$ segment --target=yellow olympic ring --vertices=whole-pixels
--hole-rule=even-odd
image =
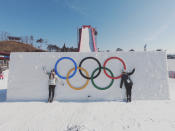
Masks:
[[[66,81],[70,88],[74,89],[75,90],[79,90],[83,89],[88,85],[89,81],[89,80],[88,78],[86,82],[82,87],[78,88],[74,87],[70,84],[69,80],[69,76],[71,72],[75,70],[75,68],[72,68],[72,70],[71,68],[67,74]],[[85,69],[81,67],[78,67],[76,68],[85,72],[87,77],[89,77],[89,75],[87,71],[86,69],[85,71]]]

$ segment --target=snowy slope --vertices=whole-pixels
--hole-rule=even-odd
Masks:
[[[168,77],[167,73],[167,69],[166,56],[165,52],[124,52],[118,53],[115,52],[111,53],[12,53],[11,56],[9,76],[9,81],[7,99],[10,100],[21,100],[19,101],[28,100],[38,100],[47,100],[48,94],[48,76],[43,72],[42,68],[43,64],[49,72],[54,66],[57,60],[65,56],[73,58],[79,67],[80,61],[88,56],[96,57],[100,62],[102,67],[106,59],[113,57],[118,57],[124,60],[127,70],[130,71],[134,68],[136,68],[135,73],[131,77],[134,83],[134,87],[132,93],[133,99],[141,100],[153,100],[168,99],[169,97]],[[63,86],[57,84],[55,99],[65,101],[65,100],[88,101],[92,101],[96,100],[100,101],[107,100],[120,100],[124,98],[125,94],[125,90],[123,87],[122,91],[119,87],[120,85],[120,79],[116,79],[110,88],[106,90],[99,90],[94,87],[91,81],[90,81],[85,89],[81,90],[74,90],[67,84],[66,80],[61,80],[66,84]],[[123,66],[119,60],[113,59],[108,62],[106,66],[113,72],[114,76],[120,76]],[[64,60],[59,63],[57,67],[59,72],[62,76],[66,76],[69,70],[73,68],[74,66],[72,62],[68,60]],[[103,88],[105,86],[109,85],[111,79],[106,76],[102,70],[100,75],[94,80],[97,85]],[[87,81],[80,75],[79,70],[74,77],[69,80],[72,85],[76,87],[80,87]],[[86,69],[90,76],[94,70],[99,66],[95,61],[91,60],[86,60],[82,66]]]
[[[90,36],[90,33],[89,30],[90,32],[89,28],[82,28],[82,33],[80,43],[80,52],[92,52],[91,46],[94,44],[91,42],[92,36]]]

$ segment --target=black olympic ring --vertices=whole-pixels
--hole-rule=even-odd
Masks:
[[[88,59],[90,59],[94,60],[98,63],[99,67],[99,70],[97,74],[93,77],[92,76],[90,77],[85,76],[80,69],[79,71],[82,77],[86,78],[84,79],[94,79],[98,77],[100,75],[101,71],[101,64],[96,58],[92,57],[86,57],[84,58],[80,61],[79,67],[81,67],[83,62]],[[91,77],[92,77],[93,78],[91,78]]]

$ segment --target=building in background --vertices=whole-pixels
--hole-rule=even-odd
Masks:
[[[10,58],[10,53],[0,52],[0,66],[3,67],[8,67]]]

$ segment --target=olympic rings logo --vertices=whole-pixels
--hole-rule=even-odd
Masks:
[[[65,79],[70,88],[74,89],[75,90],[80,90],[85,88],[88,84],[91,79],[91,81],[93,86],[97,89],[101,90],[105,90],[111,87],[114,81],[114,79],[118,79],[121,78],[122,74],[118,76],[114,76],[114,75],[110,69],[106,67],[107,63],[111,60],[113,59],[118,60],[122,63],[124,69],[126,69],[126,67],[125,63],[121,58],[117,57],[111,57],[105,60],[104,65],[103,63],[103,67],[102,67],[100,62],[94,57],[86,57],[81,60],[79,66],[77,66],[77,64],[74,59],[73,59],[69,57],[63,57],[59,59],[58,59],[55,65],[55,71],[57,76],[62,79]],[[57,67],[60,61],[64,60],[66,59],[72,61],[74,65],[74,68],[70,69],[67,74],[66,76],[63,76],[58,73]],[[86,80],[85,84],[78,88],[71,85],[70,81],[68,80],[71,79],[77,72],[78,69],[80,74],[83,78],[87,79]],[[106,87],[99,87],[99,86],[95,84],[94,79],[98,77],[100,75],[101,71],[102,70],[103,70],[105,75],[112,80],[111,81]],[[100,66],[95,69],[90,76],[89,75],[89,74],[86,69],[83,68],[82,65],[84,61],[89,60],[87,59],[91,59],[98,63],[97,64]],[[84,71],[85,75],[83,73]],[[69,74],[73,73],[72,74],[72,75]],[[97,74],[95,73],[98,72]],[[110,73],[107,73],[108,72]]]

